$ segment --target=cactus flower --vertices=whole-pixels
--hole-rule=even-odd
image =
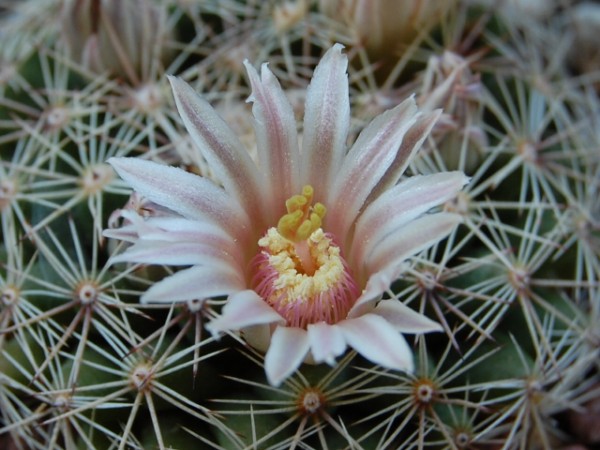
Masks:
[[[307,91],[302,144],[300,149],[293,110],[273,73],[263,64],[260,74],[245,61],[252,92],[253,115],[258,154],[254,161],[232,131],[207,102],[182,80],[170,77],[177,108],[195,144],[209,164],[220,184],[177,168],[135,158],[110,158],[109,163],[134,190],[161,209],[160,215],[143,217],[134,211],[123,211],[124,226],[105,231],[105,235],[134,243],[114,260],[183,266],[181,270],[151,286],[140,301],[171,303],[226,296],[221,314],[206,325],[214,335],[239,330],[248,343],[265,353],[265,371],[270,384],[278,385],[304,362],[333,364],[349,345],[368,360],[385,367],[406,371],[413,370],[412,351],[401,333],[425,333],[442,329],[437,323],[406,306],[396,297],[381,299],[405,268],[407,258],[445,238],[461,220],[455,213],[428,211],[453,198],[468,180],[461,171],[401,178],[412,156],[420,148],[441,112],[419,112],[413,96],[373,120],[347,150],[346,143],[350,119],[346,57],[337,43],[321,58]]]

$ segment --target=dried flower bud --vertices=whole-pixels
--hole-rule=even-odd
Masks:
[[[376,56],[382,56],[397,48],[402,44],[409,43],[425,28],[435,26],[447,11],[455,5],[455,0],[442,1],[430,0],[319,0],[319,6],[321,11],[328,16],[341,22],[352,29],[361,43],[365,46],[370,53]]]
[[[594,2],[583,2],[574,7],[570,22],[572,30],[574,34],[574,42],[569,53],[569,62],[578,70],[585,72],[592,72],[597,71],[600,67],[600,49],[598,45],[598,34],[600,31],[600,5]]]
[[[66,2],[62,13],[63,27],[67,43],[74,58],[93,71],[102,72],[107,71],[114,75],[125,77],[131,84],[138,84],[148,78],[156,55],[165,56],[163,44],[166,37],[165,16],[150,0],[72,0]]]
[[[297,23],[305,18],[309,6],[305,0],[298,0],[296,1],[287,1],[283,3],[275,5],[273,12],[273,22],[278,33],[283,33],[289,30]]]
[[[417,102],[424,111],[433,111],[440,108],[444,111],[433,130],[433,134],[439,150],[443,156],[447,169],[455,169],[460,168],[468,173],[476,169],[483,154],[483,150],[487,144],[487,138],[484,130],[481,104],[482,98],[482,86],[478,75],[471,72],[468,60],[450,51],[446,51],[440,56],[433,56],[429,59],[427,67],[423,74]],[[468,144],[468,152],[461,156],[463,140]]]

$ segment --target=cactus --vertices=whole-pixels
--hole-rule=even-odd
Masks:
[[[0,10],[0,257],[0,447],[11,449],[323,448],[374,449],[586,449],[598,445],[600,382],[600,156],[597,30],[600,7],[589,2],[455,0],[442,7],[430,1],[328,1],[30,0],[5,3]],[[174,243],[179,236],[155,225],[173,218],[191,185],[208,182],[214,195],[203,204],[229,207],[220,199],[233,188],[227,171],[201,149],[190,122],[207,120],[184,109],[208,102],[242,141],[251,164],[275,145],[253,120],[265,118],[265,94],[284,118],[295,121],[306,146],[336,138],[342,147],[384,136],[383,124],[404,108],[392,145],[419,149],[407,163],[399,184],[452,177],[454,184],[426,201],[433,188],[425,184],[412,200],[429,212],[394,242],[419,247],[360,313],[324,320],[282,326],[283,307],[274,300],[261,317],[276,317],[268,328],[233,327],[232,310],[250,315],[210,278],[195,295],[165,293],[156,286],[196,263],[182,263],[175,252],[143,251],[150,239]],[[323,221],[344,236],[374,237],[344,215],[354,199],[338,187],[326,215],[308,190],[292,198],[285,212],[286,188],[268,194],[278,199],[278,218],[301,210],[314,231]],[[320,99],[335,115],[350,107],[349,136],[334,136],[338,125],[326,121],[301,129],[303,110],[313,108],[309,84],[322,74],[326,58],[338,61],[336,89],[343,93],[347,70],[349,98],[327,92]],[[143,192],[132,174],[165,165],[187,183],[167,205]],[[388,308],[397,312],[407,334],[376,341],[377,329],[353,335],[345,324]],[[345,329],[343,348],[297,350],[307,327],[323,323]],[[205,233],[215,239],[232,231],[240,205],[225,210],[233,214]],[[290,246],[307,241],[299,225],[277,227]],[[260,206],[249,179],[235,180],[239,195]],[[375,184],[377,165],[363,156],[364,170],[355,179]],[[342,170],[326,179],[311,178],[319,203],[319,190],[348,175]],[[346,284],[331,302],[353,290],[375,289],[364,280]],[[275,148],[284,148],[297,134],[288,129]],[[229,250],[244,253],[242,230]],[[366,259],[344,265],[359,273]],[[272,346],[278,345],[279,359],[273,363]],[[284,332],[299,339],[277,340]],[[170,283],[181,294],[187,286]],[[392,342],[389,352],[376,346]],[[275,292],[256,289],[265,298]]]

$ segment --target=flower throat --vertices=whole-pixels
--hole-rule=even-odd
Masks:
[[[324,232],[321,227],[326,208],[320,203],[312,204],[314,189],[308,185],[303,187],[301,194],[290,197],[286,202],[287,213],[280,218],[277,227],[272,227],[258,242],[261,251],[251,260],[252,284],[253,289],[287,321],[287,326],[305,328],[310,324],[321,322],[332,324],[344,319],[359,295],[360,291],[339,248],[333,241],[333,236]]]

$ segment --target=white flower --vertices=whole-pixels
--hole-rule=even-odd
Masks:
[[[307,92],[302,149],[298,145],[297,132],[292,109],[276,79],[265,64],[259,73],[246,62],[251,86],[258,161],[253,161],[234,134],[213,109],[184,82],[176,78],[170,78],[178,110],[194,142],[223,186],[179,169],[135,158],[114,158],[109,161],[121,177],[148,200],[173,212],[145,219],[133,212],[123,213],[127,223],[119,230],[107,230],[106,235],[134,242],[117,260],[124,261],[189,266],[153,285],[142,297],[142,302],[184,302],[199,298],[228,296],[222,315],[206,325],[213,334],[241,330],[246,340],[256,348],[266,351],[265,370],[270,383],[278,385],[304,361],[333,363],[350,346],[366,358],[385,367],[408,371],[413,369],[412,353],[401,333],[423,333],[442,329],[439,325],[395,299],[381,300],[382,294],[401,273],[406,259],[448,235],[459,222],[459,216],[448,212],[426,213],[433,207],[452,199],[468,179],[460,171],[400,179],[412,155],[416,152],[438,118],[440,112],[420,113],[412,97],[372,120],[349,150],[345,149],[350,117],[346,58],[339,43],[326,53],[315,71]]]

